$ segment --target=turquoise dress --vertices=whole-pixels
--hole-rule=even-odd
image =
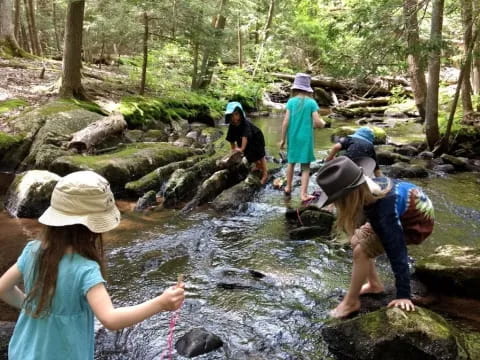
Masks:
[[[312,113],[319,110],[319,107],[315,100],[309,97],[302,97],[298,96],[289,99],[286,106],[290,113],[287,134],[287,159],[288,163],[308,163],[315,161],[314,150],[314,143],[313,124]]]
[[[51,313],[44,317],[34,318],[26,314],[22,309],[9,344],[8,355],[8,360],[94,360],[94,315],[86,299],[86,294],[90,288],[99,283],[104,282],[98,263],[76,254],[67,254],[60,260],[56,289],[51,308]],[[32,241],[27,244],[19,258],[17,264],[23,276],[26,293],[31,290],[33,281],[32,272],[35,258],[40,247],[40,241]]]

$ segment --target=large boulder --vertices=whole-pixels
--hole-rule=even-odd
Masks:
[[[426,168],[420,165],[416,164],[408,164],[403,162],[399,162],[392,165],[386,172],[389,177],[396,178],[424,178],[428,177],[428,172]]]
[[[222,192],[218,197],[213,200],[212,205],[215,210],[219,212],[224,212],[224,211],[241,209],[246,206],[249,201],[251,201],[256,192],[261,188],[260,178],[254,174],[249,174],[245,180],[241,182]]]
[[[50,165],[49,170],[61,175],[65,175],[72,172],[82,170],[93,170],[106,178],[110,183],[113,191],[118,192],[122,192],[126,183],[137,179],[157,168],[172,162],[183,160],[190,156],[194,155],[194,151],[191,149],[176,147],[166,143],[138,143],[128,145],[115,152],[98,155],[88,156],[81,155],[65,156],[57,159]]]
[[[20,165],[20,169],[23,170],[34,168],[41,169],[47,169],[50,160],[45,161],[44,151],[50,152],[49,160],[64,155],[61,145],[68,143],[71,134],[80,130],[103,117],[102,115],[84,109],[72,102],[67,101],[57,100],[22,114],[18,117],[10,121],[10,125],[16,133],[21,134],[30,145],[27,156]],[[59,151],[57,155],[51,154],[56,148]]]
[[[459,358],[458,354],[464,351],[457,344],[456,329],[452,328],[441,316],[423,308],[417,307],[415,312],[406,312],[398,308],[386,308],[360,316],[350,320],[335,320],[327,324],[322,330],[322,334],[331,352],[340,360],[354,359],[359,360],[379,360],[383,359],[394,360],[451,360]]]
[[[17,156],[25,152],[25,150],[19,151],[19,148],[22,148],[22,144],[25,142],[22,136],[8,134],[0,131],[0,170],[5,170],[10,171],[15,169],[22,159]]]
[[[398,162],[410,162],[410,158],[406,156],[396,153],[392,151],[385,150],[381,150],[376,152],[377,159],[377,163],[380,165],[391,165]]]
[[[339,138],[351,135],[358,129],[357,127],[349,126],[342,126],[337,128],[336,128],[332,135],[332,141],[334,142],[338,142]],[[378,145],[381,144],[386,144],[387,139],[387,135],[384,129],[377,126],[372,126],[371,129],[373,130],[375,138],[374,139],[374,144]]]
[[[60,177],[55,174],[45,170],[31,170],[26,172],[18,174],[10,186],[7,192],[5,204],[5,208],[11,216],[18,217],[37,218],[47,209],[50,203],[51,194]]]
[[[437,292],[452,295],[468,296],[480,299],[480,249],[453,245],[444,245],[437,248],[434,253],[422,259],[417,260],[415,273],[422,282]]]

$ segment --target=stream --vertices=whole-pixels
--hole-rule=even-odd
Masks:
[[[348,287],[351,268],[351,253],[346,247],[329,244],[328,240],[316,239],[300,241],[289,240],[288,229],[284,214],[286,206],[299,206],[298,186],[288,203],[282,192],[272,188],[270,184],[261,190],[245,210],[234,214],[218,214],[206,206],[186,215],[177,210],[164,210],[145,213],[132,212],[133,203],[122,201],[117,202],[124,215],[120,227],[106,235],[106,250],[108,262],[108,289],[116,305],[132,305],[159,294],[167,287],[175,283],[178,274],[184,274],[186,285],[186,299],[175,329],[175,340],[193,328],[202,327],[221,337],[225,345],[219,350],[197,357],[199,359],[333,359],[320,335],[321,327],[328,318],[328,311],[335,306]],[[436,225],[433,235],[421,246],[409,248],[409,253],[414,259],[430,254],[438,245],[453,244],[477,247],[480,242],[480,185],[477,181],[478,174],[460,173],[412,180],[423,187],[434,203],[436,215]],[[96,346],[96,359],[159,359],[166,346],[170,313],[161,313],[133,327],[116,332],[105,331],[97,321]],[[35,220],[12,219],[3,210],[0,214],[0,270],[4,270],[14,261],[26,241],[35,237],[39,227]],[[282,117],[253,119],[266,136],[266,152],[278,158],[278,146]],[[332,144],[330,140],[331,129],[315,130],[317,159],[322,159]],[[381,278],[389,285],[393,282],[388,261],[381,256],[377,262]],[[386,130],[397,141],[402,141],[412,131],[405,128],[402,132]],[[0,308],[1,320],[11,320],[13,314]],[[311,191],[315,189],[314,175],[311,180]],[[243,285],[229,289],[229,284]],[[259,277],[258,272],[267,276]],[[184,358],[175,354],[176,359]]]

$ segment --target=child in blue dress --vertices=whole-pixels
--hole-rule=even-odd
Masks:
[[[107,180],[92,171],[80,171],[68,175],[59,180],[52,194],[50,206],[38,220],[46,226],[42,240],[29,242],[16,262],[0,279],[0,299],[21,311],[9,344],[8,356],[9,360],[86,360],[94,358],[94,314],[107,329],[116,330],[133,325],[159,312],[179,309],[184,299],[184,283],[179,284],[164,291],[161,295],[138,305],[115,308],[105,286],[102,234],[116,227],[120,221],[120,213],[116,206]],[[17,286],[23,282],[25,292]]]
[[[338,318],[344,318],[360,309],[360,295],[370,293],[382,293],[385,289],[376,272],[374,259],[382,253],[386,253],[395,277],[396,298],[387,305],[391,307],[399,307],[407,311],[414,310],[411,295],[407,245],[421,243],[432,233],[434,223],[432,203],[419,187],[407,182],[381,177],[371,179],[363,174],[372,173],[375,166],[374,160],[370,158],[359,158],[355,160],[360,166],[347,157],[341,155],[325,164],[317,174],[317,182],[323,190],[316,206],[321,207],[334,202],[337,212],[337,228],[348,235],[353,249],[353,266],[350,287],[346,295],[338,306],[330,312],[331,316]]]
[[[325,122],[320,118],[318,113],[319,107],[315,100],[311,98],[313,91],[310,85],[310,76],[306,74],[297,73],[291,89],[293,97],[289,99],[286,105],[286,113],[282,125],[282,132],[280,146],[283,151],[286,141],[287,145],[287,184],[284,191],[286,195],[291,195],[294,169],[296,163],[301,163],[301,182],[300,197],[302,201],[307,202],[315,197],[308,194],[308,186],[310,175],[310,162],[315,161],[314,150],[314,138],[313,129],[316,127],[321,128],[325,126]]]

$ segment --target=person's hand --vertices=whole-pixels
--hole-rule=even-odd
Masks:
[[[238,152],[242,153],[243,152],[241,148],[240,147],[236,147],[231,151],[236,152]]]
[[[285,146],[285,140],[283,140],[279,142],[279,144],[280,150],[284,150]]]
[[[184,289],[185,284],[182,282],[178,284],[167,289],[160,295],[162,306],[162,310],[169,311],[173,311],[178,309],[182,304],[185,298]]]
[[[413,302],[409,299],[394,299],[396,300],[392,300],[388,305],[388,307],[398,307],[406,311],[415,311],[415,308]]]

